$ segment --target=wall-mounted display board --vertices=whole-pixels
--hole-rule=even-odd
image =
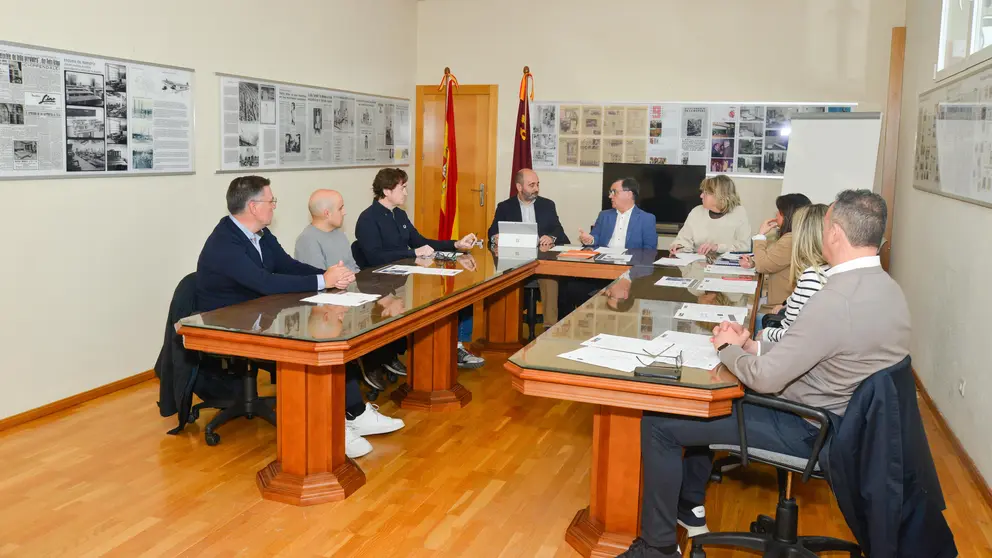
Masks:
[[[411,128],[410,100],[223,74],[217,74],[220,80],[221,156],[221,172],[242,172],[247,169],[287,170],[408,165],[410,160]]]
[[[992,208],[992,65],[988,65],[961,77],[954,78],[919,96],[914,172],[914,188]]]
[[[539,101],[532,106],[532,144],[533,162],[536,169],[550,169],[601,172],[603,162],[704,165],[712,172],[732,175],[781,177],[785,167],[791,118],[793,114],[813,112],[849,112],[857,105],[850,103],[706,103],[687,102],[629,103],[596,103]]]
[[[0,41],[0,179],[81,177],[150,174],[188,174],[194,171],[194,148],[193,70],[189,69],[105,57]]]

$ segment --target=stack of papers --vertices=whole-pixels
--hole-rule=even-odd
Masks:
[[[554,247],[549,251],[554,252],[564,252],[572,250],[581,250],[583,246],[579,245],[563,245]]]
[[[739,294],[754,294],[757,288],[757,281],[747,280],[732,280],[716,278],[704,278],[698,286],[699,290],[711,292],[719,292]]]
[[[650,365],[654,361],[654,357],[641,357],[634,354],[593,347],[582,347],[578,349],[558,355],[559,357],[600,367],[631,373],[638,367]]]
[[[302,299],[301,302],[308,302],[318,304],[325,304],[341,306],[357,307],[376,300],[381,297],[380,295],[349,292],[343,293],[322,293]]]
[[[675,317],[679,319],[695,321],[701,321],[715,323],[721,323],[725,321],[732,321],[743,325],[746,319],[748,312],[748,308],[744,307],[739,307],[708,305],[692,303],[686,303],[676,312]]]
[[[618,336],[607,334],[600,334],[582,343],[583,346],[635,354],[643,356],[656,357],[660,355],[670,347],[671,343],[659,342],[657,339],[653,340],[648,340]]]
[[[603,334],[598,335],[582,343],[582,348],[558,355],[559,357],[596,366],[632,373],[637,367],[648,366],[656,362],[670,365],[674,363],[674,358],[681,353],[683,366],[710,370],[719,364],[719,358],[709,339],[709,336],[668,331],[653,340],[646,340]]]
[[[595,259],[598,261],[612,263],[626,263],[630,262],[633,256],[629,254],[624,255],[620,254],[615,254],[605,253],[607,254],[602,254]]]
[[[392,265],[376,270],[375,273],[379,273],[397,275],[421,274],[432,275],[453,276],[464,271],[461,269],[439,268],[431,267],[425,267],[414,265]]]
[[[626,249],[621,247],[619,248],[601,247],[594,250],[601,254],[607,254],[618,255],[626,253]]]
[[[571,250],[559,253],[559,258],[563,258],[584,259],[590,259],[596,256],[598,254],[593,251],[579,250]]]
[[[673,277],[669,276],[665,276],[655,283],[656,286],[672,287],[683,288],[687,289],[691,287],[695,280],[690,278]]]
[[[739,266],[721,265],[707,265],[704,273],[732,275],[753,276],[757,275],[754,269],[747,269]]]
[[[678,259],[682,259],[691,262],[695,261],[706,260],[707,256],[696,253],[676,253],[675,256]]]

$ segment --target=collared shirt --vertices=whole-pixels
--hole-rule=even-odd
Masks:
[[[252,232],[242,223],[232,215],[228,216],[246,236],[258,252],[261,261],[263,258],[260,243],[262,236],[261,234]],[[326,286],[324,276],[322,275],[317,275],[317,290],[324,290]]]
[[[624,212],[617,211],[617,216],[616,221],[611,239],[608,244],[608,247],[613,248],[624,248],[625,246],[627,232],[633,207]]]
[[[536,223],[535,205],[533,201],[529,203],[522,201],[518,198],[518,202],[520,206],[522,222],[525,223]]]
[[[826,271],[825,274],[828,277],[851,270],[873,267],[877,267],[881,265],[879,256],[867,256],[854,259],[837,265]]]

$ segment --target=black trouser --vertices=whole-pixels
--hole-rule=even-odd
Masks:
[[[643,492],[641,525],[642,537],[652,546],[662,547],[677,544],[676,535],[677,508],[680,499],[692,507],[703,505],[706,486],[712,467],[712,458],[707,446],[711,444],[740,444],[736,412],[730,416],[716,419],[701,419],[645,412],[641,424],[641,441],[643,472]],[[744,404],[744,414],[748,446],[800,457],[809,457],[817,432],[816,427],[794,414]]]
[[[559,318],[566,316],[591,298],[592,294],[610,284],[610,280],[601,279],[579,278],[569,278],[561,281],[559,288]]]
[[[365,406],[360,387],[361,371],[357,362],[352,361],[345,364],[346,375],[345,378],[345,402],[346,418],[351,420],[364,412]]]

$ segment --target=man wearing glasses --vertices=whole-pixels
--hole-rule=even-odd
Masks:
[[[296,292],[314,292],[328,288],[346,288],[354,279],[354,273],[341,263],[324,270],[299,262],[288,255],[267,227],[271,224],[277,200],[272,193],[269,179],[257,176],[247,176],[234,179],[229,186],[226,197],[230,214],[222,218],[204,244],[197,263],[197,311],[204,312],[269,295]]]

